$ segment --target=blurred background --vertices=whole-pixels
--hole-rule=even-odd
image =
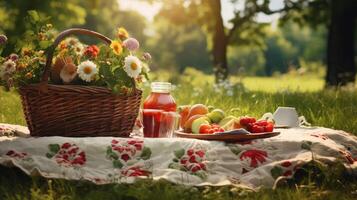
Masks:
[[[36,10],[43,17],[48,17],[58,31],[73,27],[83,27],[97,31],[113,38],[117,27],[123,26],[136,38],[141,42],[141,46],[152,54],[153,60],[151,68],[155,72],[153,79],[158,80],[165,79],[175,83],[179,81],[176,75],[185,74],[200,74],[218,82],[224,80],[238,81],[246,77],[303,77],[317,81],[311,83],[320,89],[326,87],[344,85],[354,85],[356,74],[356,61],[357,33],[356,29],[357,1],[353,0],[59,0],[0,0],[0,33],[5,33],[11,41],[2,54],[6,55],[14,51],[28,25],[24,20],[29,10]],[[89,38],[82,38],[85,42],[97,43]],[[253,78],[245,84],[257,85]]]

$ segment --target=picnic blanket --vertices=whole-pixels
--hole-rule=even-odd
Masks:
[[[291,177],[300,166],[314,159],[324,162],[343,162],[353,175],[357,175],[357,138],[351,134],[342,131],[319,127],[307,128],[275,129],[282,133],[275,137],[238,143],[230,143],[179,138],[144,138],[138,137],[130,138],[110,137],[82,138],[60,137],[41,137],[37,138],[29,137],[26,127],[1,124],[0,129],[0,165],[14,166],[19,168],[29,175],[39,175],[49,178],[59,178],[75,180],[88,180],[97,184],[116,183],[131,183],[137,179],[148,178],[155,180],[160,179],[166,179],[174,183],[199,186],[204,185],[239,185],[255,189],[261,187],[272,187],[278,177]]]

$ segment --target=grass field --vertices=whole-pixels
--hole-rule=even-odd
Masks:
[[[221,108],[230,114],[238,116],[247,114],[258,117],[266,112],[272,112],[279,106],[292,106],[296,107],[300,115],[304,115],[311,124],[344,130],[357,135],[357,89],[339,90],[323,90],[323,79],[314,76],[294,77],[289,76],[266,78],[249,77],[243,78],[233,77],[231,81],[234,85],[225,85],[221,88],[212,87],[213,78],[197,72],[190,72],[177,79],[160,74],[153,79],[170,80],[177,85],[174,95],[179,105],[201,103]],[[190,187],[175,185],[163,180],[158,181],[144,180],[131,185],[122,184],[99,186],[84,182],[57,180],[46,180],[38,177],[30,178],[17,170],[0,167],[0,199],[239,199],[357,199],[357,183],[347,181],[332,169],[324,169],[318,173],[324,173],[326,178],[321,182],[317,183],[314,178],[309,176],[305,181],[275,190],[269,189],[262,189],[257,192],[253,192],[233,187]],[[18,96],[13,92],[6,92],[0,91],[0,122],[25,124]],[[144,97],[148,94],[147,86],[144,91]]]

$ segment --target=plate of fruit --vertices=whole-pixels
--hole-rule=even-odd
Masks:
[[[256,118],[247,116],[236,117],[231,115],[230,116],[226,116],[223,110],[200,104],[196,104],[192,106],[179,106],[179,113],[181,117],[180,125],[181,129],[175,132],[176,136],[179,137],[207,140],[230,141],[241,141],[272,137],[281,134],[279,132],[274,131],[274,122],[267,120],[257,120]]]

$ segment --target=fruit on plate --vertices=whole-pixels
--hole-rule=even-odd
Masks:
[[[222,119],[219,123],[219,124],[222,128],[224,126],[232,120],[232,119],[240,121],[238,120],[240,119],[232,115],[231,115],[229,116],[228,116]]]
[[[196,115],[206,115],[208,113],[208,109],[207,106],[206,106],[202,104],[196,104],[191,107],[188,115],[188,119],[193,116]]]
[[[242,128],[241,124],[240,123],[238,118],[234,118],[232,119],[228,122],[223,125],[222,128],[224,128],[224,130],[231,131],[229,130],[234,130]]]
[[[222,132],[226,131],[217,124],[201,124],[199,128],[199,134],[213,134],[218,132]]]
[[[209,113],[206,116],[210,118],[210,120],[214,123],[219,123],[225,116],[225,114],[223,110],[219,109],[215,109],[213,110]]]
[[[215,109],[215,107],[211,105],[210,105],[208,106],[207,107],[209,112],[210,112]]]
[[[203,116],[204,117],[201,117],[197,119],[195,119],[192,123],[192,128],[191,126],[192,133],[196,134],[200,133],[200,126],[205,124],[206,125],[210,125],[209,119],[207,117]]]
[[[179,106],[178,108],[178,112],[181,118],[180,121],[180,126],[183,127],[184,127],[185,122],[188,120],[188,116],[191,106],[189,105],[182,105],[184,106]]]
[[[274,123],[271,121],[264,120],[260,120],[256,121],[257,120],[253,117],[252,117],[244,116],[246,117],[241,117],[239,121],[241,126],[250,132],[253,133],[272,132],[274,127]]]
[[[201,117],[204,117],[204,115],[193,115],[195,116],[191,116],[185,123],[183,127],[185,133],[186,132],[190,132],[193,130],[191,129],[193,121]]]

